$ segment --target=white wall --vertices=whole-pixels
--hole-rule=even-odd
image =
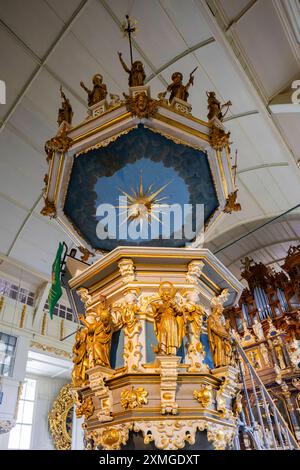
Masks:
[[[67,383],[65,379],[54,378],[41,376],[28,375],[29,377],[37,380],[36,398],[34,412],[32,433],[31,440],[31,449],[37,450],[54,449],[54,447],[50,433],[48,423],[48,414],[52,407],[53,403],[61,388],[61,387]]]

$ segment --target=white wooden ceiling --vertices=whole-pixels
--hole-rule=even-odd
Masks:
[[[295,163],[300,156],[300,143],[282,130],[289,125],[281,122],[268,111],[268,103],[299,71],[299,47],[293,40],[288,21],[283,21],[284,13],[276,0],[265,1],[227,0],[210,2],[210,10],[205,0],[25,0],[0,0],[0,79],[5,80],[7,87],[7,105],[0,105],[0,250],[1,270],[23,268],[35,276],[41,274],[43,279],[49,277],[52,262],[59,241],[71,242],[53,222],[40,215],[43,180],[47,167],[43,148],[45,141],[55,135],[60,83],[64,87],[71,100],[75,114],[75,124],[86,116],[85,94],[78,84],[82,80],[88,84],[95,72],[101,72],[110,92],[120,94],[127,89],[127,76],[122,70],[116,53],[120,49],[128,61],[128,45],[119,29],[126,13],[137,19],[139,31],[135,40],[134,55],[143,60],[153,96],[163,90],[173,71],[180,70],[187,76],[194,67],[198,67],[190,97],[194,115],[206,119],[206,90],[215,90],[221,99],[233,101],[233,105],[226,124],[231,133],[233,143],[232,154],[238,149],[238,172],[237,181],[242,211],[222,219],[210,241],[214,250],[220,249],[230,234],[231,240],[254,224],[277,215],[300,203],[300,172]],[[242,246],[239,252],[223,254],[223,261],[235,271],[239,265],[235,258],[256,249],[256,239],[248,237],[246,246]],[[277,232],[273,230],[267,235],[276,240]],[[224,32],[233,19],[234,25]],[[297,130],[297,122],[292,124]]]

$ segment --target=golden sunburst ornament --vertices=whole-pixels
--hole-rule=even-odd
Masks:
[[[161,202],[166,199],[166,196],[160,197],[159,196],[166,188],[171,182],[171,181],[162,186],[155,190],[153,188],[154,185],[152,183],[145,191],[143,184],[142,176],[141,174],[139,185],[137,189],[131,188],[131,194],[121,189],[120,190],[123,195],[127,197],[127,205],[118,206],[119,209],[124,209],[127,213],[126,221],[138,221],[141,223],[144,221],[150,223],[152,217],[153,217],[160,222],[160,220],[154,212],[162,211],[162,207]]]

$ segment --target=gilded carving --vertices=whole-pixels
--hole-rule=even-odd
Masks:
[[[194,77],[193,75],[197,68],[197,67],[190,73],[189,80],[186,85],[183,85],[183,76],[181,72],[174,72],[171,77],[172,83],[168,85],[167,90],[170,94],[169,101],[172,104],[174,98],[176,98],[181,100],[186,103],[189,95],[188,91],[190,87],[190,86],[194,84]]]
[[[118,52],[119,59],[125,72],[128,73],[128,81],[129,87],[143,86],[146,75],[144,69],[144,67],[141,61],[137,60],[132,63],[131,69],[127,66],[122,57],[122,53]]]
[[[140,341],[140,336],[142,329],[142,327],[138,316],[140,312],[139,306],[137,305],[138,297],[138,289],[128,289],[124,294],[124,302],[117,304],[113,307],[113,311],[117,314],[118,326],[121,326],[124,330],[124,350],[123,352],[124,364],[128,372],[136,372],[139,368],[142,355],[141,353],[142,345]]]
[[[95,315],[89,315],[86,317],[80,315],[80,319],[87,329],[86,343],[86,347],[89,360],[89,367],[94,367],[98,365],[110,367],[110,352],[112,335],[114,330],[114,327],[111,315],[106,303],[106,299],[103,297],[95,308]]]
[[[68,352],[54,347],[45,345],[41,343],[35,341],[31,341],[30,346],[31,348],[35,348],[41,350],[49,352],[57,356],[60,356],[65,357],[68,359],[70,359],[72,357],[72,353],[68,353]]]
[[[232,214],[230,213],[235,212],[241,211],[241,204],[236,202],[238,189],[236,189],[236,190],[229,194],[226,200],[226,202],[225,206],[223,210],[226,213]]]
[[[212,312],[209,316],[207,322],[207,327],[210,349],[213,357],[214,367],[216,368],[232,364],[233,359],[232,346],[232,341],[230,335],[229,322],[224,324],[223,309],[224,311],[223,303],[226,299],[228,295],[228,291],[225,289],[219,297],[215,297],[212,301]]]
[[[229,144],[230,132],[226,133],[224,130],[217,126],[213,125],[211,126],[210,137],[210,141],[212,148],[213,148],[218,151],[222,151],[225,147],[229,146]]]
[[[98,73],[94,75],[92,80],[93,84],[93,89],[89,90],[85,85],[83,81],[80,82],[80,86],[85,90],[88,96],[88,106],[90,107],[102,101],[106,98],[107,94],[107,88],[105,84],[103,83],[103,79],[102,75]]]
[[[93,401],[91,397],[88,397],[85,399],[80,403],[76,406],[76,414],[77,418],[79,418],[83,416],[87,419],[93,415],[94,413],[94,406]]]
[[[87,349],[87,339],[88,329],[85,327],[78,330],[75,337],[75,343],[73,347],[73,361],[74,365],[72,373],[72,382],[74,386],[78,387],[82,386],[86,384],[86,371],[89,367],[89,361]]]
[[[87,434],[87,439],[92,439],[94,443],[95,447],[99,447],[104,450],[120,450],[122,445],[124,445],[127,443],[129,436],[129,431],[132,429],[133,425],[132,423],[122,424],[98,429]]]
[[[126,410],[127,409],[131,410],[133,409],[142,407],[143,405],[148,403],[148,393],[144,388],[140,387],[136,388],[135,390],[133,386],[128,390],[123,390],[121,393],[121,404],[122,408]]]
[[[157,347],[153,348],[155,352],[161,355],[176,355],[177,351],[181,346],[184,334],[184,323],[183,310],[178,305],[175,300],[176,291],[172,283],[168,282],[161,282],[159,289],[159,294],[160,300],[152,302],[152,307],[154,322],[154,328],[158,343]]]
[[[56,208],[54,202],[48,201],[50,200],[46,197],[44,197],[44,204],[45,204],[40,213],[41,213],[41,215],[52,217],[56,217]]]
[[[209,121],[215,118],[222,122],[232,104],[231,101],[229,101],[221,105],[220,101],[216,98],[216,96],[215,92],[211,91],[212,92],[206,92],[208,100],[208,113],[207,117]],[[223,112],[223,108],[226,108],[225,112]]]
[[[19,325],[19,328],[23,328],[24,326],[25,319],[26,313],[27,305],[23,305],[22,309],[21,314]]]
[[[4,304],[4,296],[2,296],[4,295],[0,296],[0,312],[1,314]]]
[[[203,408],[207,408],[211,405],[213,396],[212,391],[212,386],[210,385],[206,385],[202,384],[201,386],[200,384],[199,390],[194,390],[193,395],[193,396],[200,404]]]
[[[79,250],[82,254],[81,259],[83,262],[87,262],[89,260],[90,256],[94,255],[85,247],[80,246],[78,249],[79,249]]]
[[[72,107],[69,100],[66,96],[62,89],[62,85],[60,88],[60,92],[62,100],[62,103],[60,108],[59,109],[57,122],[59,126],[64,122],[66,122],[70,125],[72,124],[73,112]]]
[[[71,450],[71,436],[67,428],[67,419],[69,415],[74,404],[74,400],[73,396],[71,392],[71,384],[66,384],[68,385],[63,386],[53,404],[52,409],[49,413],[48,417],[50,430],[54,444],[57,450]]]
[[[199,296],[196,291],[186,293],[186,301],[183,305],[184,315],[188,342],[187,353],[189,364],[188,372],[208,372],[208,365],[204,364],[205,352],[200,340],[200,336],[202,332],[203,322],[203,318],[205,314],[203,307],[198,304]]]
[[[71,145],[72,141],[72,140],[67,134],[67,128],[63,125],[59,130],[58,134],[46,142],[45,147],[45,151],[47,155],[47,162],[49,162],[53,157],[56,152],[59,153],[66,153],[69,149]]]
[[[148,97],[147,93],[138,93],[133,96],[129,96],[126,101],[126,105],[128,110],[135,116],[139,118],[148,118],[154,116],[158,108],[158,102]]]

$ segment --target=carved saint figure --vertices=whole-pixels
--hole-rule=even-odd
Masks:
[[[180,348],[184,334],[184,325],[183,312],[177,305],[174,299],[175,295],[175,289],[172,283],[168,282],[162,282],[160,285],[159,292],[160,300],[158,305],[152,305],[154,320],[154,328],[158,341],[158,345],[154,352],[164,355],[176,355],[178,349]]]
[[[129,68],[124,61],[122,57],[122,53],[118,51],[118,54],[119,58],[124,70],[128,73],[129,76],[128,81],[129,87],[143,86],[146,76],[142,62],[138,60],[133,62],[132,64],[132,68],[130,70]]]
[[[87,350],[87,346],[86,342],[88,330],[86,327],[84,327],[77,331],[75,338],[75,343],[73,347],[73,359],[74,367],[72,373],[72,381],[74,386],[80,386],[85,383],[86,375],[85,376],[86,371],[89,367],[89,362]]]
[[[206,92],[208,99],[208,107],[207,105],[208,111],[209,111],[207,117],[209,121],[215,117],[217,117],[222,122],[232,104],[231,101],[229,101],[221,105],[220,101],[216,98],[215,92],[211,91],[212,92]],[[227,108],[225,112],[222,111],[224,107]]]
[[[190,86],[194,83],[193,71],[190,75],[188,83],[184,86],[182,82],[183,81],[183,77],[182,73],[178,72],[174,72],[171,77],[172,81],[172,82],[167,88],[167,92],[170,92],[169,102],[171,103],[174,97],[181,99],[181,100],[186,102],[188,98],[189,95],[188,90]]]
[[[67,99],[65,94],[62,89],[62,85],[60,88],[60,92],[62,100],[63,100],[58,112],[58,117],[57,122],[59,126],[60,126],[63,121],[65,121],[69,124],[71,125],[72,123],[73,111],[69,99]]]
[[[208,335],[211,352],[213,357],[214,367],[216,368],[228,365],[230,365],[232,361],[232,348],[231,341],[228,324],[224,325],[223,320],[223,304],[217,302],[213,307],[212,313],[209,316],[207,322]]]
[[[114,328],[110,312],[107,307],[104,297],[97,306],[96,309],[96,315],[88,315],[85,319],[82,315],[78,318],[86,325],[88,331],[86,340],[88,357],[89,357],[89,367],[93,367],[96,365],[101,365],[106,367],[110,367],[110,357],[111,341]]]
[[[190,361],[189,371],[193,372],[201,370],[205,371],[208,367],[204,364],[205,352],[200,340],[200,336],[202,332],[203,321],[205,312],[202,306],[198,304],[199,298],[199,294],[195,291],[193,291],[186,294],[187,300],[183,307],[186,328],[186,332],[188,341],[188,349],[187,354]]]
[[[89,90],[82,81],[80,83],[81,87],[87,92],[88,96],[88,106],[90,107],[98,103],[106,98],[107,94],[107,89],[106,84],[103,83],[103,78],[101,74],[95,74],[92,80],[93,84],[93,89]]]
[[[264,340],[265,338],[262,325],[258,320],[257,318],[254,319],[253,330],[257,339],[260,340]]]

